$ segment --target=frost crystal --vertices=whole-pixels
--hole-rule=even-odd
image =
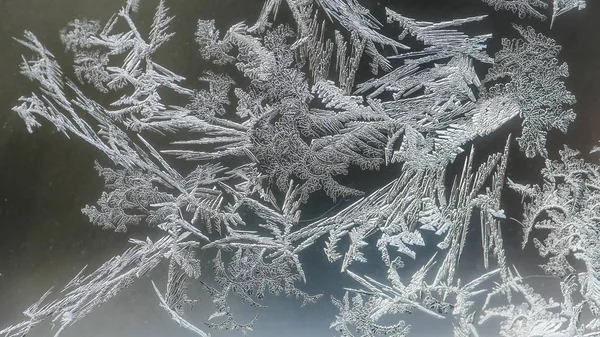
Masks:
[[[600,167],[577,159],[576,151],[565,148],[559,161],[546,160],[543,185],[522,185],[508,180],[508,187],[522,195],[525,209],[521,220],[509,219],[502,205],[512,137],[495,153],[477,153],[474,142],[503,132],[502,127],[515,118],[522,122],[518,144],[528,157],[547,157],[546,136],[552,128],[565,132],[576,116],[570,108],[576,100],[566,87],[567,65],[558,61],[561,46],[529,27],[514,26],[521,38],[502,40],[502,49],[493,57],[486,52],[492,34],[469,35],[460,28],[486,19],[485,15],[439,22],[418,21],[386,7],[387,28],[400,34],[389,38],[380,28],[385,25],[355,0],[266,1],[257,22],[249,27],[241,22],[220,33],[214,20],[199,19],[195,36],[202,58],[213,64],[200,79],[201,88],[185,88],[185,78],[163,67],[155,57],[156,50],[169,44],[171,16],[164,0],[159,1],[150,27],[139,28],[132,15],[141,4],[130,0],[103,26],[99,21],[75,20],[59,33],[66,50],[74,55],[73,72],[79,84],[64,73],[52,53],[29,31],[18,41],[35,55],[22,63],[21,72],[40,87],[14,108],[30,132],[48,122],[66,135],[80,138],[105,154],[96,167],[106,186],[96,205],[86,205],[83,211],[95,225],[121,232],[138,225],[157,226],[163,233],[157,241],[130,239],[132,247],[88,274],[79,273],[54,301],[46,301],[49,292],[24,312],[27,320],[0,331],[1,336],[23,336],[45,319],[51,319],[61,332],[166,260],[169,267],[167,287],[152,282],[159,304],[178,325],[200,336],[210,336],[208,330],[225,330],[251,334],[259,319],[237,320],[229,301],[238,299],[255,308],[264,307],[270,293],[297,297],[303,305],[313,305],[322,295],[302,290],[311,266],[304,253],[324,241],[324,257],[357,285],[331,301],[339,311],[330,327],[343,336],[407,336],[411,330],[406,314],[416,312],[453,323],[455,337],[479,336],[480,325],[496,325],[501,336],[593,336],[600,327],[600,255],[597,226],[600,195]],[[505,229],[521,222],[524,247],[533,244],[545,260],[541,270],[548,275],[522,275],[511,265],[504,248]],[[367,193],[339,179],[354,169],[368,171],[386,166],[396,168],[387,182]],[[186,291],[193,284],[210,295],[215,310],[202,329],[185,317],[196,301]],[[544,17],[545,2],[538,0],[483,0],[498,9],[509,9],[523,16]],[[304,219],[302,213],[313,195],[321,191],[342,205],[314,219]],[[527,280],[539,277],[555,279],[564,299],[559,303],[540,294]],[[460,270],[472,246],[480,252],[483,268],[465,282]],[[373,250],[380,257],[386,280],[358,272],[358,263],[374,263]],[[586,7],[583,1],[553,1],[552,21],[567,10]],[[104,106],[84,92],[85,83],[113,98]],[[293,20],[291,27],[274,17],[285,6]],[[214,257],[212,261],[200,261],[197,256],[200,249]],[[476,228],[479,234],[475,243],[466,238]],[[404,268],[406,263],[426,262],[414,269]],[[373,76],[363,77],[366,64]]]
[[[547,131],[554,128],[566,133],[569,124],[576,118],[572,109],[565,108],[575,103],[575,97],[567,90],[563,81],[569,74],[567,64],[559,62],[556,58],[560,50],[560,46],[556,45],[555,41],[535,32],[531,27],[526,29],[515,25],[515,29],[521,34],[522,39],[503,39],[502,44],[503,48],[496,54],[495,62],[484,79],[484,83],[500,82],[489,87],[489,94],[493,97],[511,97],[517,105],[523,118],[523,128],[519,143],[528,157],[533,157],[537,153],[547,156],[545,147]]]
[[[548,1],[540,0],[481,0],[496,9],[494,10],[508,10],[518,14],[519,18],[532,17],[543,20],[547,20],[547,14],[544,14],[544,10],[548,8],[550,3],[552,9],[550,26],[552,27],[557,17],[573,9],[583,10],[586,6],[586,0],[546,0]]]

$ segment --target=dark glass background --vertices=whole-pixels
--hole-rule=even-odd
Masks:
[[[75,18],[99,19],[104,23],[124,2],[119,0],[0,0],[0,328],[23,320],[21,312],[53,286],[58,290],[86,264],[93,268],[127,248],[127,237],[144,238],[152,229],[142,227],[127,233],[114,233],[92,226],[79,210],[85,205],[95,203],[104,185],[93,168],[94,160],[106,160],[98,152],[78,139],[68,139],[46,123],[33,134],[28,134],[23,122],[11,110],[20,95],[27,94],[33,87],[19,72],[20,55],[27,51],[10,38],[21,36],[24,30],[30,30],[52,51],[63,66],[66,73],[70,74],[71,56],[64,53],[58,37],[58,30]],[[600,74],[599,60],[600,2],[590,0],[585,12],[574,11],[558,18],[553,29],[549,31],[548,22],[521,20],[511,13],[497,13],[477,0],[364,1],[380,15],[384,6],[390,6],[401,13],[422,20],[434,21],[489,13],[491,18],[476,26],[476,31],[495,33],[491,51],[499,49],[500,37],[516,37],[509,23],[529,24],[557,41],[563,48],[560,59],[569,63],[571,74],[567,85],[578,99],[575,109],[579,116],[566,135],[554,132],[549,135],[550,156],[554,157],[563,143],[587,153],[599,140]],[[280,297],[268,300],[269,309],[255,309],[233,304],[242,322],[259,313],[259,320],[251,336],[328,336],[334,334],[328,327],[337,311],[330,303],[329,295],[341,296],[341,286],[353,284],[339,275],[339,265],[330,265],[323,259],[320,246],[303,257],[310,281],[303,289],[312,293],[322,292],[326,295],[318,304],[300,308],[297,300]],[[63,336],[191,336],[189,332],[178,327],[160,307],[147,277],[97,309],[93,314],[65,332]],[[193,35],[197,19],[215,19],[222,29],[242,20],[252,24],[262,6],[263,0],[194,0],[166,2],[175,18],[171,29],[178,34],[159,53],[158,60],[168,68],[189,78],[199,76],[206,66],[199,58]],[[517,261],[521,271],[534,270],[539,261],[531,247],[521,251],[518,224],[506,222],[506,250],[511,261]],[[508,176],[519,182],[538,182],[543,159],[526,159],[513,145]],[[407,321],[413,326],[413,336],[452,336],[451,322],[436,321],[416,315]],[[344,179],[367,191],[377,188],[397,172],[392,167],[380,173],[353,171]],[[514,121],[489,137],[474,142],[482,155],[501,149],[509,132],[518,135],[518,121]],[[212,311],[210,300],[192,286],[191,292],[203,301],[187,316],[191,321],[201,325]],[[480,250],[474,247],[466,257],[459,276],[468,278],[481,272]],[[307,205],[306,218],[317,216],[333,206],[329,201],[318,197]],[[506,191],[504,205],[508,215],[519,218],[520,206],[517,196]],[[139,25],[150,24],[155,2],[142,0]],[[357,268],[372,275],[384,276],[385,270],[371,264]],[[49,324],[42,324],[31,333],[31,337],[52,335]],[[164,287],[165,267],[161,266],[150,278]],[[432,250],[425,248],[418,251],[428,258]],[[492,330],[482,329],[482,336],[493,335]],[[227,336],[231,334],[210,331],[215,336]],[[470,235],[478,243],[476,227]],[[408,271],[419,264],[406,266]]]

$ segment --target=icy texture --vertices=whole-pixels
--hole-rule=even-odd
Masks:
[[[550,6],[552,9],[550,26],[553,26],[557,17],[565,13],[574,9],[583,10],[586,6],[586,0],[504,0],[481,0],[496,9],[494,10],[508,10],[518,14],[519,18],[532,17],[543,20],[547,19],[548,14],[544,14]]]
[[[566,89],[567,65],[558,61],[560,46],[529,27],[514,26],[521,38],[503,40],[501,50],[492,58],[486,50],[492,34],[472,36],[460,31],[460,25],[476,25],[484,16],[436,22],[418,21],[386,8],[387,24],[401,33],[394,39],[379,32],[380,22],[354,0],[267,0],[258,20],[251,28],[240,22],[221,34],[212,20],[199,19],[196,37],[202,58],[236,74],[208,72],[200,79],[205,87],[193,89],[182,86],[184,78],[159,65],[153,54],[170,40],[169,24],[172,20],[164,1],[160,1],[147,36],[142,36],[131,15],[141,4],[131,0],[103,26],[98,21],[74,20],[60,34],[66,49],[74,55],[74,73],[79,82],[90,84],[102,93],[116,92],[118,99],[106,105],[100,105],[64,75],[54,57],[30,31],[19,41],[35,55],[22,63],[21,72],[39,86],[39,92],[21,98],[15,109],[31,132],[46,120],[67,136],[77,136],[106,155],[96,167],[107,186],[96,204],[82,209],[93,224],[120,232],[139,225],[157,226],[165,233],[158,241],[131,239],[132,247],[89,274],[79,273],[55,301],[45,302],[47,294],[25,312],[27,320],[0,331],[3,336],[24,336],[35,325],[49,318],[57,328],[56,335],[166,260],[170,264],[166,289],[152,282],[159,304],[177,324],[199,336],[209,336],[209,330],[234,330],[249,335],[259,319],[239,323],[228,301],[235,298],[259,309],[267,292],[295,297],[310,306],[322,296],[302,290],[309,265],[302,254],[326,238],[323,256],[358,285],[333,303],[340,311],[330,326],[344,336],[407,336],[411,330],[403,315],[417,311],[438,319],[452,320],[455,336],[478,336],[479,325],[504,319],[497,329],[502,336],[591,336],[600,326],[600,293],[597,232],[600,168],[577,159],[574,150],[564,149],[561,162],[547,161],[544,186],[519,185],[509,180],[509,186],[524,196],[523,246],[533,244],[547,261],[542,269],[559,283],[565,301],[561,304],[538,294],[525,280],[539,275],[520,276],[504,252],[503,227],[516,225],[506,217],[501,201],[508,167],[511,135],[500,152],[476,155],[474,140],[489,137],[515,118],[522,124],[518,144],[528,157],[547,156],[546,133],[555,128],[565,133],[573,118],[574,96]],[[372,170],[395,164],[398,171],[386,184],[367,195],[339,181],[354,166],[362,170]],[[215,310],[202,328],[186,319],[186,310],[195,303],[185,292],[190,282],[198,282],[212,299]],[[315,192],[321,191],[344,206],[310,221],[302,218],[303,207]],[[460,279],[458,269],[470,244],[480,248],[485,272],[466,282]],[[367,262],[367,248],[378,250],[387,281],[353,271],[357,263]],[[539,17],[542,1],[486,1],[496,6]],[[402,269],[407,259],[423,260],[418,248],[425,245],[427,233],[434,233],[428,261],[413,272]],[[293,16],[295,27],[273,24],[273,15],[285,4]],[[555,1],[553,18],[574,7],[584,8],[582,2]],[[200,270],[199,249],[213,254],[212,271]],[[374,76],[355,84],[362,60],[366,60]],[[467,242],[467,233],[479,225],[481,242]],[[537,227],[550,232],[543,240],[534,236]],[[478,68],[488,68],[487,76],[481,80]],[[418,46],[410,52],[406,39]],[[572,258],[582,261],[584,265],[572,265]],[[397,323],[382,324],[384,317]],[[580,319],[584,310],[590,321]],[[321,23],[324,16],[334,21]]]

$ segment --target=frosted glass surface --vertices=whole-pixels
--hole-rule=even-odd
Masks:
[[[0,103],[3,109],[0,151],[0,335],[13,336],[309,336],[593,336],[600,328],[600,206],[600,171],[597,154],[597,61],[598,4],[583,0],[381,1],[327,0],[71,1],[0,1]]]

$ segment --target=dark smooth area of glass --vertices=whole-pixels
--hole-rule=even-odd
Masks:
[[[19,73],[20,56],[27,51],[11,38],[21,36],[24,30],[30,30],[51,50],[70,77],[72,60],[59,41],[58,31],[75,18],[99,19],[104,22],[123,5],[121,0],[0,0],[0,328],[19,322],[24,318],[21,313],[50,287],[58,291],[86,264],[91,270],[127,247],[128,237],[143,238],[156,230],[141,227],[127,233],[115,233],[92,226],[80,211],[86,204],[94,204],[102,190],[103,183],[94,170],[94,160],[107,161],[97,151],[78,139],[69,139],[46,123],[32,134],[28,133],[22,120],[11,110],[20,96],[28,93],[34,86]],[[548,22],[520,19],[511,13],[497,13],[477,0],[369,1],[380,19],[384,6],[390,6],[408,16],[430,21],[484,14],[491,16],[476,29],[495,34],[490,53],[499,48],[501,37],[515,37],[516,32],[509,27],[511,22],[532,26],[556,40],[562,47],[561,60],[568,63],[571,74],[567,85],[579,101],[574,107],[578,117],[566,135],[551,133],[549,140],[550,155],[554,157],[564,143],[585,153],[598,143],[600,136],[600,35],[600,1],[590,0],[585,11],[573,11],[560,17],[551,31]],[[234,303],[240,322],[249,320],[257,313],[259,317],[251,336],[330,336],[335,333],[328,326],[337,313],[328,296],[341,297],[343,286],[353,285],[347,278],[340,276],[338,264],[328,264],[322,255],[322,247],[316,247],[303,257],[308,279],[304,291],[326,295],[316,304],[302,308],[296,299],[280,297],[266,299],[267,309],[257,309]],[[149,279],[164,286],[166,269],[163,265],[153,273],[106,303],[81,322],[66,330],[62,336],[191,336],[190,332],[178,327],[160,307]],[[176,15],[171,30],[177,34],[159,53],[158,59],[164,66],[188,78],[195,78],[208,68],[200,59],[194,40],[197,19],[215,19],[221,29],[240,21],[253,22],[262,8],[263,0],[169,0],[170,13]],[[507,176],[521,182],[539,182],[543,159],[526,159],[514,143]],[[519,225],[508,222],[506,248],[509,259],[523,268],[535,268],[539,261],[533,249],[521,250]],[[451,322],[424,320],[416,314],[406,322],[413,326],[411,336],[452,336]],[[509,132],[518,137],[518,123],[514,122],[487,138],[475,140],[475,144],[482,155],[501,149]],[[394,167],[380,172],[353,172],[345,179],[371,190],[381,186],[383,178],[395,174]],[[185,316],[201,327],[212,311],[210,299],[193,286],[190,291],[202,301]],[[475,245],[463,261],[459,277],[468,278],[482,271],[480,248]],[[318,199],[306,205],[306,218],[316,217],[334,205],[331,201]],[[520,200],[516,195],[506,191],[504,206],[508,216],[519,218]],[[142,0],[139,25],[150,25],[155,2]],[[375,263],[358,267],[362,271],[379,277],[385,275],[385,270]],[[44,323],[34,329],[30,337],[53,335],[50,324]],[[210,331],[213,336],[229,336],[238,334]],[[430,257],[424,254],[409,269]],[[478,233],[475,227],[470,235],[476,242]],[[418,252],[434,249],[425,247]]]

